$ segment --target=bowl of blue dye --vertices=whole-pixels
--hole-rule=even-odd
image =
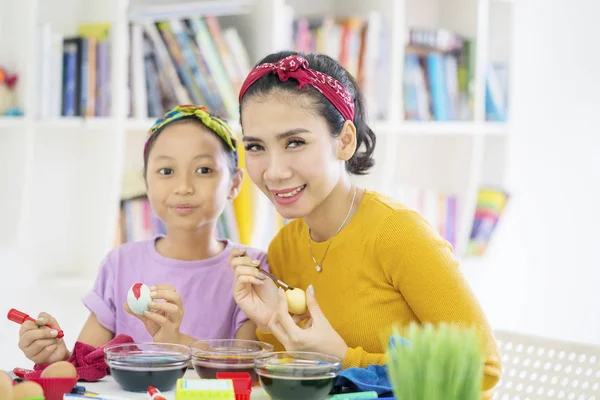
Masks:
[[[133,392],[146,392],[149,386],[153,386],[162,391],[169,391],[175,388],[177,380],[185,374],[192,356],[190,347],[184,345],[161,343],[128,343],[108,346],[104,350],[104,358],[115,381],[120,385],[123,390]]]
[[[342,361],[338,358],[314,352],[271,352],[255,358],[255,370],[262,387],[273,400],[319,400],[326,399],[333,388],[342,368]]]

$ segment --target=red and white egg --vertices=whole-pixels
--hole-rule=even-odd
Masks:
[[[149,304],[152,300],[150,293],[150,289],[147,285],[140,283],[136,283],[132,285],[128,292],[127,299],[127,303],[132,312],[139,315],[143,315],[145,311],[149,310]]]

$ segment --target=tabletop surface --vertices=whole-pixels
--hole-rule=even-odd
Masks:
[[[122,390],[118,384],[114,381],[113,377],[109,375],[99,381],[94,383],[80,382],[77,384],[83,386],[89,391],[97,393],[101,396],[116,400],[134,400],[141,399],[148,400],[148,395],[145,393],[133,393]],[[252,388],[251,400],[269,400],[270,398],[259,385]],[[175,400],[175,391],[166,391],[161,394],[168,400]],[[199,378],[193,369],[188,369],[183,377],[188,378]],[[91,397],[88,399],[92,400],[95,398]]]

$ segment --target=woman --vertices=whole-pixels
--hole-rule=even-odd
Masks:
[[[249,75],[240,91],[240,109],[246,155],[246,169],[251,179],[273,203],[284,218],[293,220],[280,230],[268,248],[268,262],[272,273],[289,285],[307,290],[308,320],[299,326],[296,322],[306,316],[293,318],[288,312],[285,294],[254,267],[260,263],[240,251],[233,253],[232,265],[235,270],[234,297],[241,309],[258,325],[258,338],[292,350],[314,351],[341,357],[344,368],[385,363],[382,336],[395,323],[426,322],[449,322],[476,327],[481,338],[485,359],[483,388],[488,391],[498,382],[501,370],[497,346],[486,318],[463,276],[451,248],[419,214],[383,195],[356,187],[351,183],[350,174],[365,174],[374,164],[372,157],[377,137],[366,123],[363,98],[355,81],[335,60],[323,55],[300,56],[292,52],[281,52],[265,57]]]

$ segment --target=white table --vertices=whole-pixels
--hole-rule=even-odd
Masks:
[[[110,375],[109,375],[99,381],[92,383],[82,382],[78,382],[78,385],[83,386],[89,391],[97,393],[101,396],[105,396],[111,399],[120,400],[135,400],[140,399],[148,400],[148,395],[145,393],[133,393],[122,390]],[[251,400],[268,400],[270,398],[260,386],[254,386],[252,390]],[[169,391],[167,392],[162,392],[163,396],[168,400],[175,400],[175,391]],[[193,369],[188,369],[184,377],[187,378],[199,378]],[[91,397],[88,399],[92,400],[95,398]]]

